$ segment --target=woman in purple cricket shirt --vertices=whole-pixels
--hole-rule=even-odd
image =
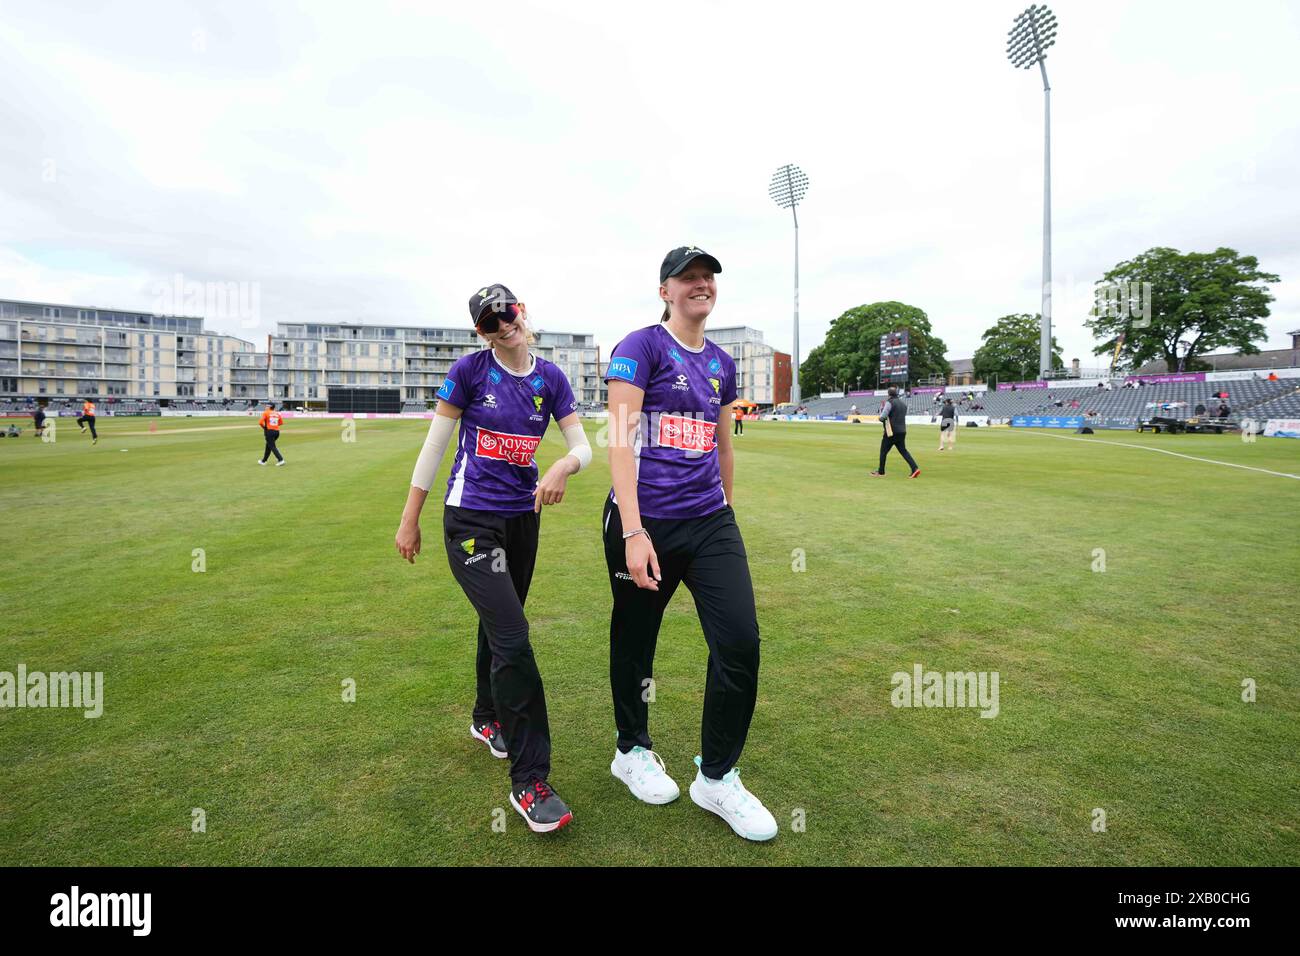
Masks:
[[[526,309],[504,285],[482,287],[468,302],[477,332],[491,347],[457,359],[438,392],[438,406],[417,464],[395,542],[398,552],[412,564],[421,547],[419,516],[458,419],[459,439],[445,497],[443,541],[453,575],[478,613],[477,692],[470,731],[496,757],[510,759],[511,803],[534,832],[554,832],[572,821],[571,811],[547,783],[550,770],[550,734],[542,682],[529,640],[529,626],[523,609],[535,565],[541,508],[562,501],[568,477],[588,465],[592,457],[569,382],[561,368],[531,354]],[[551,416],[556,419],[569,450],[539,479],[534,456]]]
[[[652,683],[654,651],[663,613],[679,583],[691,590],[709,651],[698,772],[688,791],[694,803],[722,817],[738,835],[751,840],[770,840],[778,833],[774,817],[741,783],[736,764],[745,742],[756,700],[760,642],[752,584],[744,545],[731,508],[734,458],[726,417],[737,397],[735,364],[728,354],[705,337],[705,324],[716,300],[719,260],[694,246],[669,251],[661,266],[659,294],[666,307],[660,322],[627,335],[613,350],[607,371],[613,488],[604,508],[603,537],[613,599],[610,633],[610,675],[618,740],[610,771],[640,800],[653,804],[669,803],[681,794],[652,745],[648,730],[648,689]]]

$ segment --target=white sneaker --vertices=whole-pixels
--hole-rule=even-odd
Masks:
[[[286,460],[281,460],[277,462],[277,468],[286,464]]]
[[[625,754],[617,750],[610,767],[612,775],[624,782],[636,797],[646,803],[658,805],[671,802],[680,796],[679,786],[667,775],[663,760],[654,752],[635,745],[632,750]]]
[[[264,466],[267,464],[264,460],[258,459],[257,461],[259,465]]]
[[[699,770],[689,789],[690,797],[697,805],[722,817],[737,834],[746,839],[756,841],[770,840],[777,835],[778,827],[773,815],[741,784],[738,768],[733,768],[719,781],[710,780]],[[695,759],[697,767],[702,763],[698,755]]]

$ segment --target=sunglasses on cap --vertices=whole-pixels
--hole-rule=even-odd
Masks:
[[[480,316],[476,324],[476,328],[479,332],[488,333],[497,333],[500,321],[512,323],[519,317],[519,306],[512,303],[507,305],[501,313],[493,309]]]

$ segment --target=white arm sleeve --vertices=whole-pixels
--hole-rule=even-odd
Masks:
[[[458,420],[435,414],[426,439],[416,463],[410,484],[427,492],[431,487]]]
[[[592,459],[592,452],[581,423],[575,423],[566,428],[562,432],[568,448],[568,454],[576,458],[579,464],[579,471],[588,466]]]

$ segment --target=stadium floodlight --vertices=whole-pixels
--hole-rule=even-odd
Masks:
[[[1051,353],[1051,216],[1050,189],[1050,89],[1044,63],[1047,49],[1055,43],[1057,24],[1055,16],[1046,5],[1032,5],[1016,17],[1012,29],[1008,32],[1007,55],[1014,68],[1029,69],[1035,65],[1039,66],[1043,81],[1045,109],[1043,239],[1043,263],[1040,356],[1040,377],[1046,379],[1052,370]]]
[[[769,195],[779,207],[791,209],[793,215],[795,248],[793,340],[791,403],[796,405],[800,403],[799,368],[800,353],[799,340],[799,292],[798,269],[798,233],[797,204],[806,196],[809,180],[798,166],[787,164],[774,171],[769,187]]]

